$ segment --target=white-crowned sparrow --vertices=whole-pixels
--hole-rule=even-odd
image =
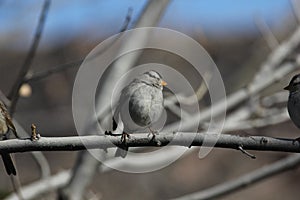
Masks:
[[[11,130],[18,139],[18,136],[15,128],[13,124],[10,116],[4,104],[0,101],[0,134],[2,137],[2,139],[6,139],[7,135],[7,132],[8,134]],[[4,163],[5,168],[8,175],[12,175],[10,174],[16,175],[16,170],[13,163],[12,159],[10,155],[6,153],[1,153],[2,158]]]
[[[114,113],[113,120],[113,130],[115,134],[117,132],[122,134],[121,140],[123,145],[118,148],[116,152],[116,156],[125,157],[127,153],[128,149],[126,146],[126,137],[129,137],[129,134],[135,132],[139,130],[148,129],[152,133],[154,138],[154,131],[151,130],[151,125],[157,121],[160,117],[162,113],[164,108],[163,103],[163,95],[162,90],[166,83],[158,72],[152,70],[142,74],[136,78],[125,87],[122,91],[117,105]]]

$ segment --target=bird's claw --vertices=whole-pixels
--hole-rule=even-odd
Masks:
[[[158,135],[159,134],[158,131],[155,131],[149,128],[149,132],[150,131],[147,136],[148,138],[151,134],[152,136],[151,140],[154,140],[157,134]]]
[[[6,134],[5,133],[2,137],[2,140],[7,140],[8,139],[8,135]]]
[[[130,136],[128,133],[127,133],[122,133],[121,140],[122,143],[126,143],[127,137],[129,140]]]
[[[106,131],[105,130],[104,135],[113,135],[111,131]]]
[[[293,144],[296,142],[300,143],[300,137],[297,137],[299,138],[295,138],[293,141]]]

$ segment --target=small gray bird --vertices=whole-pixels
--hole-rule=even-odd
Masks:
[[[151,125],[159,120],[164,108],[163,103],[163,92],[162,94],[163,87],[168,84],[163,80],[161,75],[157,71],[152,70],[142,74],[136,78],[125,87],[122,91],[116,108],[114,113],[113,120],[113,131],[118,132],[122,134],[121,140],[123,145],[118,148],[116,152],[116,156],[120,156],[124,158],[126,156],[128,149],[126,146],[126,137],[129,137],[129,134],[141,130],[148,129],[153,136],[153,139],[155,136],[154,131],[151,130]]]
[[[12,122],[12,120],[4,104],[0,101],[0,135],[2,135],[2,140],[7,139],[7,133],[9,133],[9,131],[12,131],[14,135],[18,138],[19,138],[16,131],[15,127]],[[10,174],[16,175],[16,170],[13,163],[12,159],[10,155],[6,153],[1,153],[2,158],[4,163],[5,168],[8,175],[12,175]]]

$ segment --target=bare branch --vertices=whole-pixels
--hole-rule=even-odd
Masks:
[[[256,156],[252,154],[251,154],[248,152],[244,150],[242,146],[239,146],[238,149],[244,154],[253,159],[256,159]]]
[[[198,122],[202,122],[207,119],[211,117],[217,116],[224,111],[223,108],[230,109],[249,98],[249,96],[260,92],[264,89],[280,79],[280,77],[284,76],[289,73],[295,70],[298,66],[300,60],[297,60],[297,63],[290,63],[284,64],[275,71],[274,71],[267,76],[263,80],[258,83],[252,84],[247,88],[244,88],[228,96],[226,100],[220,100],[215,106],[213,114],[209,108],[202,110],[201,115],[197,113],[193,115],[188,119],[184,120],[184,122],[180,126],[182,130],[186,130],[194,126],[198,126]],[[178,122],[166,126],[165,130],[169,131],[172,130],[176,130],[179,124]],[[299,30],[299,37],[300,35],[300,28]]]
[[[224,126],[223,128],[227,131],[242,130],[256,128],[264,127],[272,125],[281,123],[290,119],[289,118],[286,107],[285,109],[284,107],[283,109],[279,110],[275,113],[272,115],[266,116],[262,118],[245,120],[235,121],[227,121]],[[238,116],[239,115],[235,116],[238,117]]]
[[[52,75],[56,73],[58,73],[68,69],[71,68],[79,66],[84,60],[86,58],[83,58],[81,59],[67,63],[54,67],[51,68],[44,71],[27,74],[24,80],[24,82],[30,82],[37,81]]]
[[[42,152],[36,151],[35,152],[31,152],[32,155],[34,160],[35,160],[40,169],[42,178],[45,178],[51,175],[51,172],[49,164],[46,158]],[[22,138],[26,138],[30,137],[30,133],[29,135],[24,128],[20,125],[18,121],[14,120],[13,121],[14,125],[15,125],[19,135]]]
[[[131,20],[133,9],[130,7],[128,10],[127,14],[125,18],[125,20],[122,27],[119,32],[123,32],[127,30],[130,22]]]
[[[256,75],[253,82],[257,83],[255,84],[260,84],[260,82],[264,82],[265,78],[272,74],[275,69],[280,67],[280,65],[294,50],[299,46],[300,42],[300,28],[298,27],[294,32],[291,37],[284,41],[273,51],[262,65],[260,70]],[[297,62],[299,62],[299,58],[297,58]],[[283,78],[284,75],[279,76]]]
[[[202,200],[215,199],[218,197],[226,195],[246,187],[251,186],[255,183],[270,177],[295,168],[300,164],[300,155],[293,155],[269,165],[256,170],[250,173],[240,177],[235,180],[229,181],[224,183],[202,191],[187,195],[182,197],[176,198],[176,200],[195,200],[193,199]]]
[[[275,151],[288,152],[300,152],[300,143],[292,139],[284,139],[261,136],[244,136],[221,134],[218,139],[218,134],[193,133],[189,132],[183,132],[173,133],[161,132],[154,140],[146,135],[149,133],[137,134],[131,134],[131,138],[127,142],[128,147],[161,147],[169,145],[182,146],[201,146],[205,137],[208,141],[205,145],[210,146],[214,140],[218,140],[215,147],[222,148],[238,149],[240,145],[245,150]],[[122,144],[120,137],[112,136],[98,136],[94,135],[92,136],[55,137],[42,137],[37,141],[31,141],[31,139],[15,139],[0,141],[0,152],[13,153],[35,151],[75,151],[89,149],[102,149],[113,148]],[[192,141],[191,145],[187,144],[186,141]],[[159,140],[159,146],[157,145]]]
[[[292,9],[298,23],[300,22],[300,7],[299,9],[300,5],[299,7],[299,1],[295,0],[290,0],[292,7]]]
[[[176,94],[176,96],[171,96],[165,99],[164,102],[164,106],[168,108],[171,112],[175,114],[177,117],[185,119],[190,117],[191,115],[188,113],[183,109],[179,108],[180,107],[176,105],[176,102],[180,102],[181,104],[190,105],[197,103],[200,101],[207,92],[207,87],[204,81],[202,81],[195,94],[191,96],[184,96],[180,94]],[[207,72],[204,75],[207,81],[211,79],[211,74]]]
[[[282,103],[286,102],[288,98],[289,93],[285,91],[281,91],[283,92],[279,92],[269,96],[263,98],[261,102],[262,106],[266,107],[270,107],[276,105],[274,104]]]
[[[259,15],[254,18],[255,23],[257,27],[264,39],[267,43],[270,49],[271,50],[276,49],[274,48],[278,47],[279,43],[272,31],[271,31],[269,27],[263,18]]]
[[[84,194],[86,190],[86,188],[90,183],[93,180],[94,174],[93,172],[98,168],[99,161],[92,156],[90,152],[86,151],[82,151],[77,160],[77,164],[75,164],[75,169],[72,170],[77,172],[76,176],[71,176],[71,178],[69,182],[63,187],[59,189],[59,193],[60,199],[64,199],[81,200],[82,198],[82,194]],[[94,149],[94,154],[101,156],[105,154],[98,149]],[[84,163],[84,166],[83,164],[79,163]]]
[[[28,82],[37,81],[50,76],[57,73],[64,71],[70,68],[77,67],[85,60],[89,61],[90,60],[94,59],[96,57],[100,54],[104,52],[109,48],[114,45],[114,43],[118,41],[122,34],[120,34],[112,43],[106,46],[94,55],[86,59],[87,58],[82,58],[78,60],[72,61],[68,63],[56,66],[51,68],[44,71],[32,73],[28,73],[25,78],[24,81],[24,82]],[[119,33],[123,32],[127,29],[132,16],[132,8],[129,8],[128,11],[127,16],[126,14],[125,20],[119,32]]]
[[[50,5],[51,0],[45,0],[43,6],[41,13],[36,31],[34,37],[33,42],[28,53],[19,73],[17,80],[12,88],[12,89],[9,95],[9,99],[11,99],[10,113],[11,115],[14,113],[18,99],[19,99],[19,90],[23,83],[24,83],[24,79],[26,75],[29,70],[37,49],[44,27],[44,26],[48,12]]]
[[[46,191],[50,191],[55,190],[60,187],[66,184],[69,179],[71,178],[71,174],[70,170],[66,170],[68,171],[63,171],[57,174],[47,178],[39,180],[26,186],[21,188],[21,191],[25,199],[31,199],[35,198],[40,195],[46,192]],[[16,194],[14,193],[4,199],[7,200],[19,200]]]

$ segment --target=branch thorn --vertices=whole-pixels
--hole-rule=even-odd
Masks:
[[[243,149],[244,148],[240,145],[239,144],[238,148],[242,153],[253,159],[256,159],[256,156],[250,153]]]

